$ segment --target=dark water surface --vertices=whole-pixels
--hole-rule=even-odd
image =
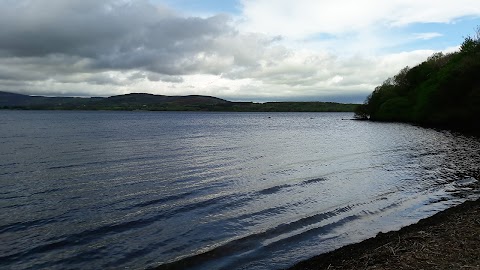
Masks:
[[[0,269],[141,269],[171,264],[180,268],[215,269],[277,269],[287,267],[303,259],[373,236],[378,232],[399,228],[470,198],[477,198],[479,194],[477,178],[480,164],[480,139],[442,131],[438,131],[402,124],[374,123],[342,120],[353,115],[338,113],[202,113],[0,111]]]

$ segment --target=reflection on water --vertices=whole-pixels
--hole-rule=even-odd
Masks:
[[[77,268],[158,268],[239,269],[278,269],[326,251],[373,236],[380,231],[396,229],[470,198],[479,197],[480,140],[475,138],[402,124],[373,123],[341,120],[352,116],[340,113],[193,113],[0,111],[0,239],[0,267],[10,269],[45,268],[54,269]]]

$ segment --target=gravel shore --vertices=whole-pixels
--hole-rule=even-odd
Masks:
[[[349,245],[334,251],[320,255],[300,263],[289,269],[397,269],[473,269],[480,270],[480,200],[469,201],[436,214],[417,223],[403,228],[398,231],[379,234],[375,237],[356,244]]]

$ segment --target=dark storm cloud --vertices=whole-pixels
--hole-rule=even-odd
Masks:
[[[285,47],[285,37],[244,31],[239,20],[223,15],[204,17],[186,17],[164,6],[157,6],[146,0],[0,0],[0,91],[11,91],[24,94],[51,95],[102,96],[142,91],[160,94],[180,95],[185,94],[203,94],[224,97],[243,97],[255,100],[262,98],[273,100],[295,96],[305,99],[321,95],[330,96],[337,91],[373,88],[369,83],[398,68],[386,62],[385,68],[363,68],[361,73],[351,68],[359,66],[347,59],[341,61],[331,53]],[[375,63],[382,65],[382,61],[368,62],[365,66],[376,67]]]
[[[32,1],[21,0],[17,1],[4,1],[0,3],[0,22],[3,26],[0,31],[0,49],[16,56],[42,56],[57,53],[78,55],[91,57],[105,52],[110,47],[118,43],[126,34],[147,23],[152,16],[152,11],[138,1],[134,4],[125,4],[121,5],[119,1],[83,1],[45,0]],[[138,16],[137,12],[143,12],[146,16]]]
[[[224,16],[216,16],[208,18],[183,18],[177,16],[167,9],[154,6],[147,1],[103,0],[34,0],[7,0],[0,2],[0,55],[4,57],[35,57],[39,60],[56,54],[66,58],[72,57],[89,59],[89,65],[84,68],[97,69],[143,69],[170,75],[188,74],[194,72],[215,72],[215,63],[198,63],[204,59],[196,57],[198,53],[213,56],[218,54],[214,44],[215,39],[223,35],[231,35],[234,31],[228,25],[228,18]]]

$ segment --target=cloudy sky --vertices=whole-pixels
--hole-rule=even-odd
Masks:
[[[0,90],[27,94],[57,96],[106,96],[137,92],[170,95],[210,95],[232,100],[256,101],[297,100],[320,100],[346,102],[361,102],[376,86],[405,66],[417,65],[436,51],[455,51],[466,36],[473,34],[476,27],[480,25],[480,1],[472,0],[244,0],[0,0]]]

